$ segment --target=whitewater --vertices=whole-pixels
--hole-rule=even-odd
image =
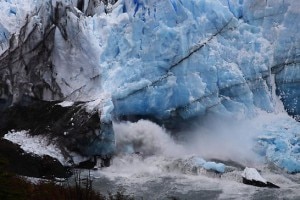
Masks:
[[[95,189],[105,193],[109,191],[115,192],[122,189],[128,194],[140,199],[168,199],[172,198],[183,199],[298,199],[300,195],[300,174],[289,174],[275,166],[261,152],[260,140],[264,138],[273,137],[283,134],[292,139],[300,131],[300,124],[283,112],[273,114],[261,112],[256,118],[244,121],[234,122],[229,125],[219,122],[212,124],[207,127],[198,127],[189,133],[184,134],[192,135],[189,141],[184,142],[173,139],[168,131],[149,121],[142,120],[135,123],[114,123],[118,153],[113,159],[110,167],[90,171],[93,178]],[[278,185],[281,189],[273,189],[244,185],[242,181],[242,173],[245,167],[252,167],[258,169],[262,176],[269,181]],[[224,165],[234,166],[224,171]],[[242,133],[248,133],[246,138],[241,136]]]

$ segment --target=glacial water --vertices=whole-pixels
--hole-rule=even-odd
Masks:
[[[274,133],[279,130],[285,130],[287,136],[300,125],[284,113],[270,114],[262,113],[251,120],[245,120],[237,122],[217,122],[196,127],[193,131],[182,133],[188,135],[182,143],[175,139],[163,128],[149,121],[140,121],[136,123],[128,123],[114,124],[114,129],[116,136],[117,154],[113,159],[110,167],[91,171],[95,189],[104,193],[122,190],[138,199],[264,199],[300,199],[300,174],[290,174],[270,162],[270,158],[264,156],[261,151],[260,139],[266,137],[270,132]],[[261,188],[242,184],[242,172],[246,166],[256,168],[266,180],[278,185],[280,189]],[[227,166],[231,166],[230,170],[225,170],[225,173],[218,173],[216,166],[222,162]],[[208,161],[214,160],[209,171],[206,165],[196,165],[200,159]]]

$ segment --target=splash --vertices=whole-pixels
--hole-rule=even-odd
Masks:
[[[298,197],[300,192],[297,176],[294,178],[280,171],[277,173],[264,162],[266,157],[272,158],[272,145],[263,156],[258,151],[258,142],[262,137],[264,142],[267,138],[262,136],[270,134],[285,137],[292,136],[300,130],[300,125],[285,113],[260,113],[254,119],[235,121],[219,121],[215,119],[200,125],[192,131],[180,133],[186,137],[183,141],[178,141],[172,137],[172,134],[153,122],[142,120],[135,123],[126,122],[122,123],[114,123],[114,129],[116,138],[117,154],[113,159],[110,167],[92,172],[96,187],[101,191],[113,190],[117,191],[119,187],[124,188],[129,194],[146,199],[168,199],[173,196],[185,199],[207,199],[209,194],[213,195],[210,199],[251,199],[262,194],[256,188],[242,184],[242,166],[253,167],[260,170],[266,179],[279,185],[284,189],[278,190],[278,194],[270,194],[271,197],[285,196]],[[213,158],[217,159],[225,164],[210,162]],[[276,155],[280,153],[285,155],[283,151],[275,151]],[[229,165],[237,162],[239,166]],[[282,156],[287,160],[289,156]],[[273,137],[267,137],[268,141]],[[234,162],[225,162],[229,160]]]
[[[135,123],[128,122],[122,123],[114,123],[114,129],[117,145],[116,143],[118,153],[128,153],[130,154],[134,153],[141,154],[144,156],[160,155],[167,156],[180,156],[185,155],[186,151],[183,146],[180,145],[175,142],[167,131],[163,128],[152,122],[144,120],[141,120]]]
[[[263,162],[263,158],[257,154],[255,147],[256,147],[257,140],[256,139],[261,133],[257,125],[257,119],[253,119],[251,120],[242,120],[234,121],[224,120],[226,121],[214,120],[213,122],[209,122],[203,126],[196,127],[192,133],[188,133],[189,137],[187,147],[190,151],[203,157],[207,159],[217,159],[225,161],[230,160],[246,166],[254,166],[259,165]]]
[[[135,123],[128,122],[122,123],[114,123],[114,129],[116,140],[117,151],[119,155],[130,154],[139,154],[144,157],[155,156],[162,156],[175,158],[179,159],[194,156],[202,157],[206,159],[231,160],[244,165],[248,165],[252,166],[261,162],[261,158],[254,150],[256,139],[259,132],[255,126],[255,122],[251,121],[239,121],[238,123],[226,122],[216,122],[199,127],[195,127],[193,131],[180,133],[185,138],[185,142],[180,141],[180,144],[172,138],[171,133],[168,132],[163,128],[152,122],[144,120],[141,120]]]

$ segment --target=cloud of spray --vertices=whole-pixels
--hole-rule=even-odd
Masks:
[[[115,134],[117,146],[117,151],[120,153],[141,153],[145,156],[154,155],[159,155],[172,156],[177,155],[177,156],[185,154],[185,149],[181,146],[175,143],[175,142],[166,131],[166,130],[154,123],[149,121],[141,120],[135,123],[128,122],[120,123],[114,123],[113,127]]]
[[[188,135],[192,135],[188,141],[187,147],[189,151],[201,156],[207,159],[212,159],[229,160],[237,162],[245,165],[252,166],[258,164],[262,162],[262,158],[255,152],[255,148],[257,145],[256,139],[260,132],[256,126],[255,120],[224,121],[213,120],[208,122],[205,126],[197,127],[195,129],[192,133],[188,133]]]
[[[195,127],[193,131],[180,133],[187,139],[185,143],[180,142],[180,144],[176,143],[166,130],[151,121],[141,120],[135,123],[128,122],[122,123],[114,123],[114,128],[117,144],[117,151],[120,153],[141,153],[145,156],[155,155],[160,156],[170,156],[176,158],[180,158],[184,156],[199,156],[208,159],[231,160],[245,165],[252,166],[259,163],[261,161],[258,155],[253,150],[256,144],[254,140],[258,133],[254,121],[223,122],[215,120],[211,121],[203,126]]]

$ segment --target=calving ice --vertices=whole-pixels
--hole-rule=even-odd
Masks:
[[[0,2],[0,53],[0,112],[6,113],[0,128],[2,136],[12,129],[19,131],[25,130],[36,135],[38,130],[43,130],[52,141],[68,141],[68,147],[60,146],[83,156],[114,156],[116,163],[121,162],[120,155],[138,153],[137,163],[147,162],[151,163],[162,162],[165,169],[183,170],[202,172],[216,171],[222,174],[241,170],[236,163],[250,167],[271,166],[283,172],[294,173],[300,172],[300,150],[299,133],[300,127],[297,121],[300,113],[300,91],[299,36],[300,2],[296,0],[274,0],[270,1],[252,0],[96,0],[48,0],[44,1],[26,0],[6,0]],[[32,124],[13,127],[7,120],[13,114],[7,114],[9,109],[13,109],[19,106],[29,111],[41,102],[49,102],[43,116],[47,115],[48,122],[40,117],[39,129],[33,129]],[[56,117],[62,109],[66,126]],[[162,130],[151,122],[162,126]],[[142,119],[153,122],[138,121]],[[76,132],[77,126],[82,128]]]

